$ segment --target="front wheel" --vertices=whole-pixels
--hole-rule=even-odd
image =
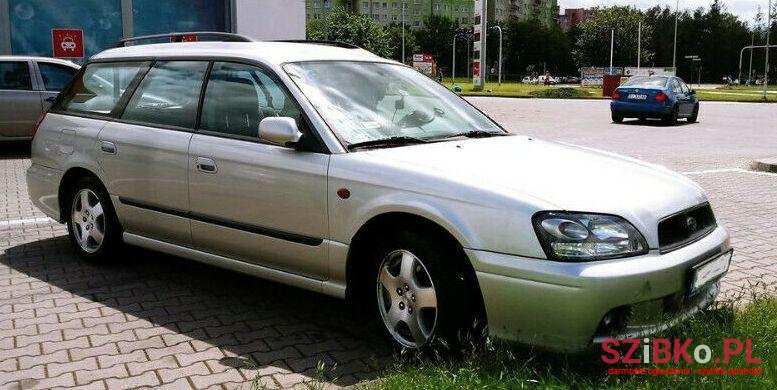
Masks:
[[[461,250],[443,245],[444,239],[424,240],[422,230],[397,232],[381,244],[375,254],[375,302],[380,324],[394,347],[421,350],[426,350],[437,345],[455,346],[460,344],[466,334],[478,325],[475,319],[473,278],[464,270]],[[443,340],[438,345],[435,340]]]
[[[70,202],[68,225],[69,235],[74,248],[81,257],[93,261],[106,261],[120,242],[120,229],[110,200],[106,192],[95,178],[83,177],[75,182],[71,189],[69,198]]]

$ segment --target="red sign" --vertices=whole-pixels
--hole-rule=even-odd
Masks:
[[[53,56],[57,58],[83,58],[84,56],[83,31],[79,29],[52,29],[52,36]]]
[[[480,77],[480,61],[477,61],[473,62],[473,78],[477,78]]]
[[[187,35],[175,36],[171,37],[171,42],[197,42],[198,40],[197,35],[190,34],[192,35]]]

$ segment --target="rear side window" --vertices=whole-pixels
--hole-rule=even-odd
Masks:
[[[107,115],[112,112],[132,81],[141,71],[147,67],[147,63],[94,63],[88,65],[73,83],[70,88],[62,93],[59,103],[53,110],[80,113]]]
[[[38,66],[44,83],[45,90],[50,91],[59,91],[63,89],[76,73],[78,69],[62,65],[42,62],[38,62]]]
[[[196,120],[201,87],[208,66],[208,62],[198,61],[166,61],[156,63],[144,78],[134,93],[123,113],[122,119],[144,123],[189,128],[193,128]]]
[[[31,90],[32,88],[31,80],[28,63],[26,62],[15,61],[13,62],[0,62],[0,89],[5,90]]]
[[[255,66],[224,62],[216,62],[211,71],[205,93],[200,126],[201,129],[225,134],[249,137],[258,137],[259,122],[264,118],[277,116],[294,118],[300,124],[300,112],[292,97],[288,95],[285,89],[264,70]]]

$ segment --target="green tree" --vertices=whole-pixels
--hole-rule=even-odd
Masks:
[[[459,28],[458,23],[446,16],[438,15],[431,15],[424,19],[423,27],[415,32],[415,39],[421,52],[431,54],[437,62],[439,66],[449,69],[452,61],[452,48],[454,35]]]
[[[600,66],[609,64],[611,30],[615,30],[614,66],[637,66],[637,47],[638,25],[644,16],[639,10],[630,6],[615,6],[604,8],[596,8],[591,18],[580,25],[580,30],[574,53],[575,58],[579,66]],[[643,42],[651,41],[653,34],[653,26],[643,22],[641,35]],[[650,63],[655,53],[647,46],[643,44],[641,60],[645,63]]]
[[[524,21],[512,20],[504,27],[503,71],[514,78],[535,72],[542,73],[546,69],[554,75],[576,74],[576,68],[571,53],[571,44],[570,35],[563,32],[555,25],[549,26],[535,19]],[[489,39],[489,50],[488,55],[490,60],[495,59],[498,54],[498,34],[490,34]]]
[[[308,23],[306,35],[309,40],[326,40],[337,41],[357,45],[382,57],[389,57],[392,53],[389,36],[379,23],[365,15],[354,13],[343,7],[337,7],[323,19],[315,20]]]
[[[405,52],[406,58],[402,59],[402,24],[394,22],[383,27],[388,36],[391,53],[390,58],[398,61],[407,63],[409,58],[412,58],[413,54],[419,51],[419,46],[415,39],[415,35],[408,25],[405,26]]]

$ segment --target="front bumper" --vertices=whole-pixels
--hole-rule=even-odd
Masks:
[[[716,281],[693,296],[688,296],[690,267],[730,249],[729,236],[725,228],[719,227],[699,241],[669,253],[661,254],[654,250],[645,255],[630,258],[582,263],[566,263],[469,249],[465,250],[475,269],[485,305],[490,335],[497,337],[569,352],[584,350],[599,339],[612,336],[612,329],[603,329],[603,319],[608,315],[620,316],[624,312],[658,310],[661,318],[651,322],[626,316],[622,336],[638,336],[654,333],[673,325],[707,306],[713,301],[718,289]]]

